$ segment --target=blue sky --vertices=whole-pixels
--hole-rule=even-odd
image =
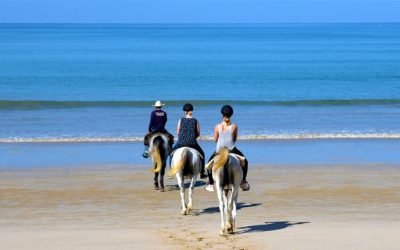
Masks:
[[[271,22],[275,23],[288,22],[400,22],[400,0],[0,0],[0,22],[5,23],[13,22],[40,23],[46,22],[83,23],[250,23]]]

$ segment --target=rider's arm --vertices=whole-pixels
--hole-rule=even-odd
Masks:
[[[154,112],[152,112],[150,118],[149,126],[148,129],[148,133],[152,133],[151,132],[153,126],[154,120]]]
[[[168,113],[164,112],[164,116],[163,125],[164,130],[165,128],[165,126],[167,122],[167,114]]]
[[[196,130],[197,134],[196,133],[196,138],[200,136],[200,124],[197,122]]]
[[[214,141],[217,142],[219,137],[218,128],[218,124],[217,124],[214,129]]]
[[[180,127],[181,119],[178,120],[177,129],[177,134],[179,138],[180,131]]]
[[[233,128],[232,134],[233,132],[233,138],[234,142],[236,142],[238,134],[238,126],[235,124],[231,125],[233,126],[232,130]]]

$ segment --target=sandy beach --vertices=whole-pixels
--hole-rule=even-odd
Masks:
[[[236,234],[226,237],[219,236],[219,212],[216,194],[204,191],[200,180],[194,194],[194,214],[186,216],[180,215],[179,195],[175,180],[166,179],[166,192],[154,191],[152,185],[152,175],[144,165],[120,166],[111,166],[0,170],[0,249],[398,249],[398,236],[400,232],[400,173],[397,166],[383,165],[339,166],[314,165],[310,166],[276,165],[251,166],[249,177],[251,192],[240,192]]]

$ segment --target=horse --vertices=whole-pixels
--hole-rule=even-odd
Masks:
[[[155,190],[159,190],[164,193],[164,177],[169,148],[168,138],[166,134],[160,133],[155,133],[150,137],[149,142],[149,149],[150,157],[153,163],[153,167],[150,171],[154,173],[154,186]]]
[[[180,191],[181,203],[181,215],[190,215],[193,211],[193,206],[192,197],[193,189],[195,185],[197,176],[200,172],[201,168],[201,161],[202,157],[200,153],[196,150],[192,148],[188,147],[182,147],[175,150],[172,155],[171,164],[171,169],[168,176],[174,176],[175,174],[177,180]],[[185,177],[190,179],[190,183],[188,195],[188,202],[186,206],[185,199],[185,192],[184,179]]]
[[[239,155],[233,153],[229,153],[229,149],[223,148],[218,151],[216,155],[206,166],[207,169],[212,169],[213,179],[214,177],[219,203],[219,207],[221,219],[220,234],[221,236],[234,233],[236,217],[236,208],[240,184],[242,180],[243,176],[242,166],[244,165],[245,158]],[[229,190],[231,190],[230,197],[229,194]]]

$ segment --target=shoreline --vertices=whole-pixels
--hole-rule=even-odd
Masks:
[[[153,190],[152,175],[145,164],[126,166],[109,166],[64,168],[14,169],[0,170],[0,213],[0,249],[76,249],[83,246],[87,249],[127,249],[134,246],[139,249],[185,249],[313,249],[396,249],[400,224],[398,205],[400,201],[400,173],[397,166],[382,165],[378,168],[364,165],[356,166],[343,166],[255,165],[250,167],[248,179],[252,189],[248,192],[240,192],[238,202],[237,233],[227,237],[219,237],[219,214],[216,193],[206,192],[203,188],[203,181],[198,179],[198,185],[194,190],[194,214],[186,216],[180,215],[180,204],[176,181],[165,178],[166,193]]]
[[[254,140],[250,141],[242,140],[237,141],[236,145],[244,154],[251,165],[258,164],[309,165],[322,164],[350,164],[354,165],[365,164],[400,164],[400,140],[394,139],[306,139],[304,140]],[[142,142],[80,142],[78,143],[0,143],[0,169],[9,168],[17,168],[60,167],[83,165],[123,165],[150,164],[150,160],[140,156],[144,148]],[[198,141],[203,149],[207,159],[215,151],[215,143],[211,141]]]
[[[237,140],[246,142],[259,141],[285,141],[308,140],[400,140],[400,133],[366,133],[362,134],[352,133],[348,134],[344,133],[315,133],[313,134],[291,134],[251,135],[239,136]],[[0,138],[0,144],[15,143],[124,143],[124,142],[128,143],[143,142],[143,137],[73,137],[69,138],[59,137],[49,138],[45,137],[41,138]],[[213,141],[213,136],[200,136],[199,141]]]

